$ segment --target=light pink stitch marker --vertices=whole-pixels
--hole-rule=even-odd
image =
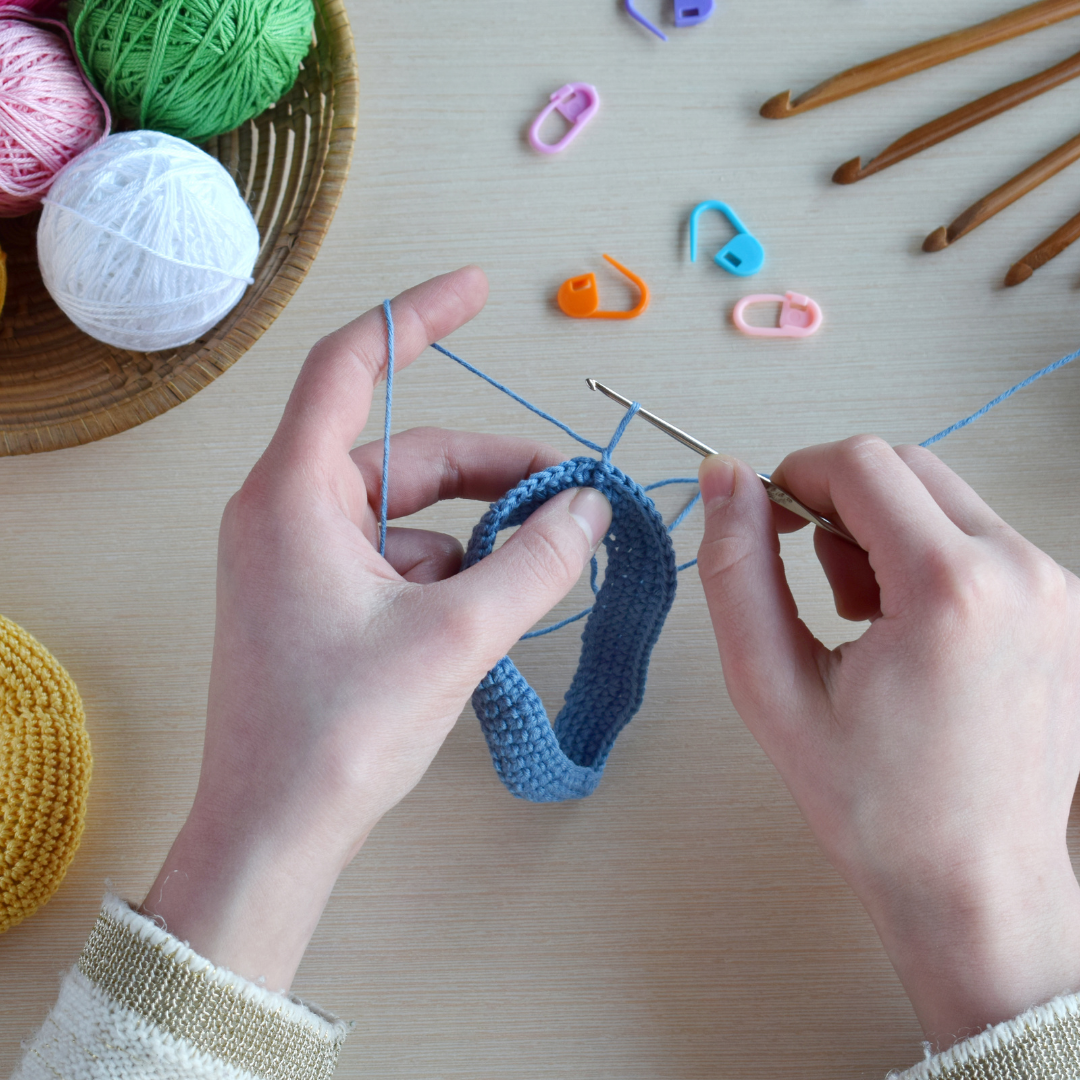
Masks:
[[[600,99],[596,88],[589,84],[577,82],[564,85],[551,95],[549,104],[538,115],[529,129],[528,138],[533,148],[541,153],[554,154],[563,151],[591,120],[599,109]],[[572,125],[561,140],[553,144],[544,143],[539,136],[542,126],[552,111],[557,111]]]
[[[737,329],[750,336],[767,337],[802,338],[812,335],[820,328],[823,318],[820,306],[807,296],[789,291],[784,295],[758,294],[745,297],[736,303],[732,316]],[[747,307],[760,302],[778,302],[782,305],[777,327],[754,326],[746,322],[744,314]]]

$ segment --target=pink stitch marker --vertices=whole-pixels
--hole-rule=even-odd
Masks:
[[[789,291],[784,295],[758,294],[745,297],[736,303],[732,317],[737,328],[747,335],[761,337],[803,338],[814,334],[821,326],[823,318],[820,306],[807,296]],[[747,307],[760,302],[778,302],[782,305],[778,325],[774,327],[753,326],[745,321],[744,313]]]
[[[563,151],[591,120],[599,109],[600,99],[596,88],[589,84],[577,82],[564,85],[551,94],[549,103],[536,118],[529,129],[528,138],[533,148],[541,153],[554,154]],[[548,144],[541,140],[540,131],[546,119],[554,111],[559,112],[572,126],[558,143]]]

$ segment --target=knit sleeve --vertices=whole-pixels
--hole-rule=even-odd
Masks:
[[[903,1072],[890,1073],[888,1080],[1033,1080],[1073,1080],[1080,1075],[1080,995],[1068,994],[1056,998],[1047,1004],[1032,1008],[1015,1019],[1001,1023],[965,1040]]]
[[[344,1023],[293,997],[272,993],[210,962],[114,896],[107,897],[77,965],[63,979],[59,999],[33,1040],[25,1046],[24,1058],[11,1080],[128,1080],[324,1080],[332,1076],[347,1029]]]

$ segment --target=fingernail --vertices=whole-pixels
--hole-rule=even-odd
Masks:
[[[705,458],[699,469],[699,481],[703,500],[706,506],[718,501],[725,501],[731,498],[734,493],[735,481],[735,459],[722,454],[716,454]]]
[[[591,550],[595,551],[601,541],[607,532],[611,522],[612,512],[608,499],[598,490],[591,488],[582,488],[575,494],[568,507],[569,514],[578,524],[586,535]]]

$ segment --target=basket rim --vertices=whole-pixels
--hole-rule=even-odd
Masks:
[[[0,457],[50,451],[89,443],[137,426],[183,403],[214,381],[244,355],[282,313],[311,268],[339,206],[350,168],[359,114],[359,77],[354,40],[344,0],[315,0],[332,42],[329,136],[315,192],[298,226],[290,250],[257,297],[228,330],[188,355],[178,371],[109,405],[95,405],[61,419],[23,424],[0,425]]]

